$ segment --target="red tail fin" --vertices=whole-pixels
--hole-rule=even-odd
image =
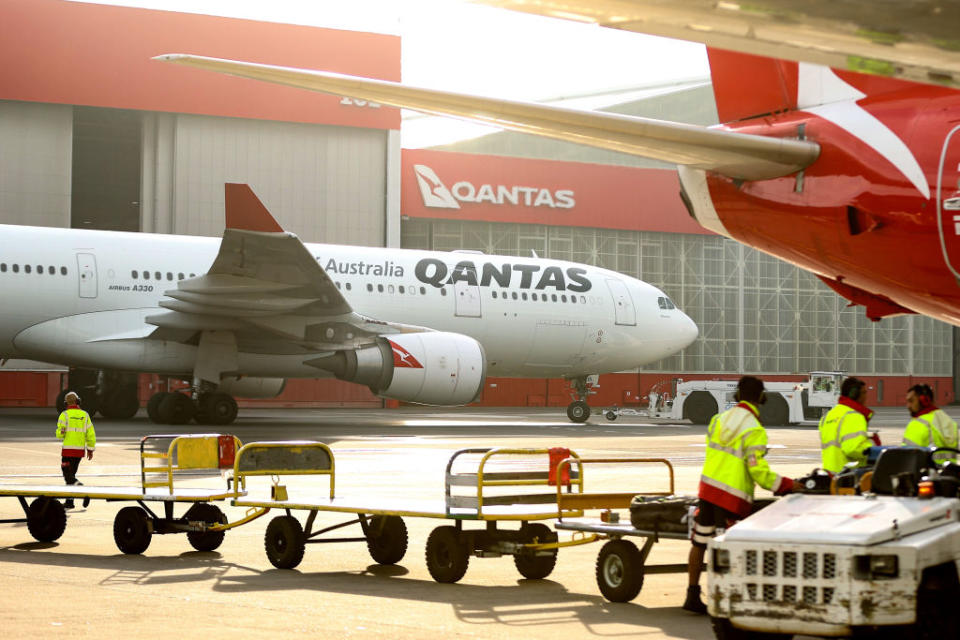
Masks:
[[[724,50],[707,48],[715,97],[720,122],[730,122],[796,108],[797,84],[797,63]]]
[[[273,217],[247,184],[225,183],[225,215],[227,228],[252,231],[275,232],[283,232],[282,228]]]

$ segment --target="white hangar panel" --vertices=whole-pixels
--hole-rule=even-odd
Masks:
[[[306,241],[375,246],[384,246],[387,193],[387,131],[382,130],[191,115],[155,114],[151,122],[145,122],[143,191],[144,195],[143,230],[218,237],[223,231],[224,182],[248,183],[283,226]]]
[[[0,207],[0,223],[63,227],[70,226],[73,110],[71,106],[0,100]]]

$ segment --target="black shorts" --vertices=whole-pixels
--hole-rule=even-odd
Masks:
[[[691,537],[692,545],[700,547],[706,547],[708,542],[716,533],[717,528],[726,528],[740,519],[737,515],[727,510],[701,498],[698,503],[694,521],[694,525]]]

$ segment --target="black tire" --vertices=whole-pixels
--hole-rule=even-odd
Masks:
[[[793,634],[783,634],[762,632],[745,630],[734,627],[727,618],[721,618],[711,617],[711,624],[713,628],[714,634],[717,640],[789,640],[793,638]]]
[[[922,582],[917,593],[916,622],[907,628],[907,633],[898,636],[912,640],[930,640],[960,636],[960,612],[955,605],[960,597],[960,585],[955,567],[950,564],[924,570]]]
[[[440,583],[454,583],[458,581],[465,575],[469,562],[469,551],[464,543],[460,539],[459,533],[454,526],[442,526],[434,529],[427,539],[425,556],[428,570],[433,579]]]
[[[29,533],[39,542],[52,542],[58,539],[63,535],[66,525],[66,514],[63,504],[56,500],[46,497],[38,497],[29,504],[27,518],[27,525]]]
[[[369,519],[367,527],[367,547],[372,559],[379,564],[384,565],[395,564],[404,558],[408,545],[408,533],[405,523],[400,516],[375,516]]]
[[[574,401],[567,406],[567,415],[570,421],[577,423],[585,423],[589,418],[591,414],[591,407],[584,401]]]
[[[227,518],[220,508],[210,503],[197,503],[188,510],[184,518],[190,521],[201,521],[213,524],[227,524]],[[188,540],[192,547],[198,551],[213,551],[221,545],[225,536],[225,531],[188,531],[187,536]]]
[[[551,549],[549,555],[535,555],[533,551],[523,552],[514,555],[514,564],[521,575],[528,579],[543,579],[550,575],[555,567],[557,559],[557,549]],[[558,539],[557,533],[542,523],[531,523],[523,526],[520,531],[521,540],[526,543],[555,543]]]
[[[274,567],[281,569],[292,569],[299,565],[303,558],[305,549],[305,540],[302,527],[297,519],[291,516],[279,516],[270,521],[265,534],[264,545],[268,559]]]
[[[159,408],[160,404],[168,394],[168,392],[159,392],[152,395],[148,401],[146,407],[148,416],[150,421],[157,424],[163,424],[160,417]]]
[[[609,421],[614,421],[618,418],[618,414],[614,411],[610,410],[612,411],[606,411],[604,414],[605,418]]]
[[[717,401],[709,391],[693,391],[683,404],[683,410],[682,417],[691,420],[692,424],[703,425],[708,424],[714,415],[718,414],[718,408]]]
[[[115,543],[120,551],[126,554],[141,554],[149,547],[152,537],[152,529],[147,512],[139,506],[128,506],[120,510],[115,517],[113,529]]]
[[[789,408],[787,402],[779,392],[768,392],[766,395],[766,402],[759,406],[759,418],[761,423],[765,426],[786,426],[789,421]]]
[[[596,579],[599,588],[604,597],[613,602],[627,602],[633,600],[639,593],[642,587],[644,579],[644,573],[639,550],[631,541],[621,540],[609,540],[601,549],[596,564]]]
[[[187,423],[193,418],[196,408],[191,398],[181,393],[168,393],[160,402],[158,408],[158,413],[162,423],[174,425],[182,425]]]
[[[238,407],[234,398],[228,394],[217,392],[203,395],[199,402],[197,414],[197,422],[201,424],[220,425],[227,425],[233,423],[237,416],[238,412]]]
[[[122,387],[110,392],[105,398],[100,410],[102,415],[106,418],[124,420],[132,418],[140,408],[139,400],[136,388]]]

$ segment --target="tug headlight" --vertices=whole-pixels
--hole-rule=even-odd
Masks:
[[[855,557],[855,569],[854,574],[857,579],[889,579],[896,578],[899,574],[899,560],[897,555],[864,555]]]
[[[729,572],[731,564],[730,561],[730,553],[728,549],[718,548],[714,548],[713,551],[711,566],[712,571],[716,573],[725,573]]]

